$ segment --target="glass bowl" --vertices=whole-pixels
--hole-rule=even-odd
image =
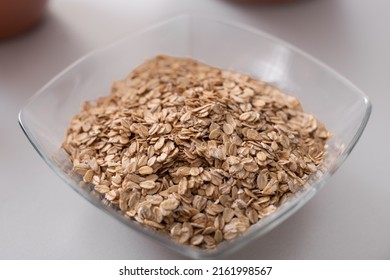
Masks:
[[[212,258],[236,250],[269,231],[294,213],[310,199],[338,168],[349,154],[361,135],[369,118],[371,106],[367,96],[343,77],[322,63],[294,47],[267,34],[249,27],[214,18],[191,14],[186,14],[164,21],[101,49],[96,50],[80,59],[59,74],[33,96],[21,110],[19,116],[20,125],[33,146],[49,166],[70,186],[90,202],[133,229],[184,255],[194,258]],[[312,174],[302,190],[288,200],[273,213],[254,225],[243,235],[233,240],[224,242],[212,250],[205,250],[179,244],[169,237],[143,226],[127,217],[100,197],[93,189],[93,185],[80,183],[80,176],[72,172],[68,157],[61,148],[67,128],[73,115],[78,113],[83,101],[95,99],[103,95],[108,95],[112,81],[123,78],[138,65],[158,54],[165,54],[183,57],[191,57],[217,67],[231,69],[247,74],[275,85],[287,93],[296,96],[301,102],[305,111],[315,115],[333,134],[326,148],[326,155],[323,165],[316,173]]]

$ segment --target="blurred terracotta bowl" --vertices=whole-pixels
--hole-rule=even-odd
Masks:
[[[37,25],[40,21],[44,13],[46,5],[47,0],[0,0],[0,39],[4,39],[21,34],[31,29]]]

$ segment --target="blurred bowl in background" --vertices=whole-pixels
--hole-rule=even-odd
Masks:
[[[43,16],[46,6],[47,0],[0,0],[0,40],[12,37],[23,33],[33,28],[39,23]]]
[[[236,2],[240,2],[246,4],[244,3],[251,4],[278,4],[294,2],[299,1],[297,0],[235,0]]]

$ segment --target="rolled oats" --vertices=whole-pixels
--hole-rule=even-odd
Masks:
[[[325,145],[330,134],[322,124],[311,115],[303,111],[297,98],[286,95],[273,86],[245,75],[212,67],[191,59],[157,56],[136,68],[125,79],[113,82],[111,94],[94,101],[85,102],[77,115],[73,117],[62,146],[69,155],[73,165],[73,171],[82,176],[84,182],[95,184],[94,188],[104,200],[118,207],[124,214],[145,225],[167,234],[180,243],[207,249],[215,248],[221,242],[235,238],[247,231],[249,227],[275,211],[280,204],[302,188],[311,173],[316,172],[324,157]]]

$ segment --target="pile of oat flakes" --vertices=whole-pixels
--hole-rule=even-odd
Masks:
[[[111,94],[96,101],[84,103],[81,110],[71,121],[63,147],[70,157],[74,171],[83,176],[84,181],[95,185],[95,190],[126,214],[141,223],[168,234],[180,243],[210,249],[215,248],[221,241],[233,239],[246,231],[250,226],[271,213],[290,196],[299,190],[311,173],[315,172],[323,160],[325,143],[330,134],[322,124],[311,115],[302,111],[299,101],[268,84],[245,75],[212,67],[193,60],[163,56],[159,56],[146,62],[134,70],[123,80],[114,82]]]

